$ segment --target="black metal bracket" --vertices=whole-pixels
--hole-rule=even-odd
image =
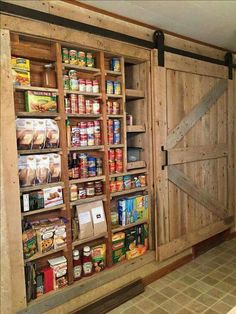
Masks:
[[[161,146],[161,150],[164,154],[164,161],[165,159],[164,165],[163,163],[161,167],[163,171],[167,165],[168,167],[168,151],[164,149],[164,146]]]
[[[228,77],[231,81],[233,78],[233,57],[231,52],[227,52],[225,55],[225,65],[228,66]]]
[[[162,31],[158,30],[159,31],[155,31],[153,37],[155,48],[159,49],[158,50],[158,66],[160,66],[164,67],[165,61],[165,57],[164,52],[165,54],[164,37],[164,33]]]

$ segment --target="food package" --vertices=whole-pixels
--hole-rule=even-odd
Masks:
[[[18,161],[18,169],[20,186],[22,187],[31,186],[35,185],[36,175],[36,160],[35,156],[31,155],[27,156],[19,156]]]
[[[131,228],[125,231],[125,245],[126,251],[133,250],[136,246],[136,228],[134,227],[135,228]]]
[[[59,147],[59,129],[57,123],[52,119],[45,119],[46,121],[46,139],[45,148],[55,148]]]
[[[52,112],[56,112],[57,110],[57,100],[56,95],[55,93],[39,91],[29,91],[25,92],[25,99],[26,111],[29,112],[45,112],[49,111]]]
[[[67,285],[67,281],[66,277],[67,271],[67,261],[65,257],[64,256],[60,256],[62,257],[59,257],[51,259],[48,260],[50,266],[53,270],[54,278],[54,290],[56,290],[63,287]]]
[[[112,236],[112,262],[115,263],[125,260],[126,256],[125,255],[125,234],[124,232],[120,232],[115,234]]]
[[[103,244],[92,247],[91,253],[93,266],[95,272],[99,272],[103,270],[105,268],[106,262],[106,244]]]
[[[29,210],[35,210],[39,209],[44,208],[44,198],[43,191],[41,190],[37,191],[34,191],[29,193]]]
[[[33,147],[32,146],[34,135],[34,127],[33,120],[31,119],[18,118],[17,120],[16,118],[16,130],[17,144],[17,148],[21,150],[29,150]]]
[[[16,86],[30,86],[30,72],[25,71],[16,69],[12,69],[13,85]]]
[[[49,160],[49,168],[50,172],[49,181],[50,183],[59,182],[61,178],[61,156],[58,154],[48,154]]]
[[[47,188],[43,189],[44,205],[44,207],[47,208],[58,205],[63,204],[63,198],[62,187],[60,186],[55,187]]]
[[[23,246],[23,250],[24,258],[27,259],[31,257],[32,256],[37,253],[37,242],[35,230],[31,229],[26,229],[28,230],[23,231],[22,236]]]
[[[36,223],[32,223],[32,225],[36,232],[37,237],[38,249],[40,253],[45,253],[50,251],[54,249],[54,239],[55,225],[47,220],[43,221],[40,221]]]
[[[42,155],[35,155],[36,159],[36,184],[44,184],[48,183],[49,177],[49,156],[48,154],[44,154]]]
[[[143,255],[146,251],[147,250],[145,246],[141,245],[142,246],[137,246],[137,247],[130,251],[127,251],[126,254],[126,258],[129,260],[137,257]]]
[[[45,119],[33,119],[33,123],[34,135],[32,149],[43,149],[45,145],[46,135],[46,123]]]
[[[122,199],[118,200],[118,211],[119,225],[124,226],[126,225],[126,201],[125,199]]]
[[[11,64],[13,69],[21,70],[26,71],[30,71],[30,61],[29,59],[21,58],[12,57],[11,60]]]
[[[83,239],[90,237],[91,237],[94,235],[93,226],[90,209],[91,208],[91,204],[83,204],[81,205],[77,205],[76,208],[78,217],[79,227],[79,238],[80,240]]]
[[[27,262],[25,265],[25,274],[26,292],[26,298],[27,302],[29,302],[33,299],[36,299],[37,296],[36,291],[36,265],[35,263]]]
[[[54,249],[57,249],[66,246],[67,237],[66,234],[66,224],[61,220],[59,224],[58,222],[55,226],[54,241]]]
[[[90,203],[92,219],[93,223],[94,235],[99,235],[99,234],[107,232],[107,225],[102,201],[98,201]]]

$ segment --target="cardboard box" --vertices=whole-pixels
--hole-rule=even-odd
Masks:
[[[39,190],[41,191],[30,192],[29,195],[29,206],[30,210],[35,210],[39,209],[44,208],[44,198],[43,191]]]
[[[13,83],[14,86],[30,86],[30,72],[14,69],[12,69]]]
[[[112,260],[113,264],[117,263],[123,260],[125,260],[125,233],[121,232],[117,233],[112,236]]]
[[[25,101],[26,111],[29,112],[48,112],[46,111],[55,112],[57,111],[57,98],[55,93],[48,92],[28,91],[26,92],[25,93]]]
[[[29,59],[21,58],[12,57],[11,60],[11,64],[13,69],[21,70],[26,71],[30,71],[30,61]]]
[[[60,186],[56,186],[58,187],[54,187],[43,189],[44,201],[44,207],[47,208],[58,205],[63,204],[63,198],[62,187]]]

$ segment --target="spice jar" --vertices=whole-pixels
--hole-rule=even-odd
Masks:
[[[52,64],[46,64],[45,66],[44,64],[43,81],[43,86],[49,88],[56,88],[56,75]]]
[[[92,274],[93,268],[92,262],[91,251],[89,246],[85,246],[83,249],[82,267],[83,269],[83,276],[90,276]]]
[[[95,195],[95,189],[94,182],[87,182],[86,185],[86,196],[89,197],[94,197]]]
[[[83,184],[79,184],[78,187],[78,199],[85,199],[86,197],[86,190]]]
[[[95,184],[95,194],[96,196],[101,195],[102,195],[103,191],[102,181],[95,181],[94,186]]]

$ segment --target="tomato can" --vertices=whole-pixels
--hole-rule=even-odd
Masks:
[[[93,112],[93,101],[90,99],[86,99],[85,102],[86,110],[86,114],[92,114]]]
[[[99,85],[98,80],[93,80],[92,83],[92,92],[95,93],[99,93]]]
[[[95,144],[95,139],[94,134],[88,134],[88,146],[94,146]]]
[[[119,102],[115,101],[113,101],[112,106],[112,114],[119,114],[120,112],[120,106]]]
[[[82,121],[78,123],[78,124],[80,128],[80,134],[87,134],[87,122]]]
[[[100,121],[96,120],[92,123],[94,123],[94,131],[95,135],[98,134],[100,134],[100,129],[101,131],[100,125]]]
[[[84,114],[86,113],[85,98],[83,95],[78,95],[78,113],[80,114]]]
[[[91,52],[87,52],[86,57],[86,66],[89,67],[94,67],[95,62],[93,61],[95,61],[92,53]]]
[[[69,90],[70,88],[70,83],[69,76],[67,75],[63,75],[63,84],[64,90]]]
[[[112,145],[113,143],[113,134],[110,134],[109,132],[108,137],[108,144]]]
[[[82,147],[87,146],[88,146],[88,135],[86,134],[80,134],[80,146],[84,146]]]
[[[115,148],[115,152],[114,156],[116,161],[122,161],[123,159],[123,153],[122,149],[117,148],[116,150]]]
[[[68,64],[69,64],[69,50],[66,48],[62,48],[62,62]]]
[[[112,58],[111,61],[111,70],[116,72],[120,72],[121,70],[121,66],[120,59],[118,58]]]
[[[93,92],[92,80],[87,79],[85,82],[86,86],[86,92],[91,93]]]
[[[109,80],[107,80],[106,83],[106,93],[109,94],[113,94],[114,92],[113,81]]]
[[[116,95],[120,95],[121,93],[121,83],[118,81],[114,82],[113,84],[114,88],[113,86],[114,92],[112,92]]]
[[[109,172],[110,174],[114,174],[115,172],[115,162],[113,161],[109,161]]]
[[[77,51],[75,50],[69,50],[69,56],[70,64],[77,64]]]
[[[86,59],[85,52],[83,51],[78,51],[77,56],[78,61],[78,65],[81,67],[85,67],[86,65]]]
[[[69,98],[64,98],[64,101],[65,113],[71,113],[71,109],[70,100]]]
[[[108,157],[109,161],[115,161],[115,150],[114,149],[110,149],[108,152]]]
[[[116,161],[115,164],[115,172],[118,173],[122,173],[123,171],[123,162],[121,161]]]
[[[75,94],[70,94],[70,99],[71,113],[73,114],[78,113],[78,106],[77,95]]]
[[[78,82],[79,87],[79,91],[83,92],[87,91],[86,90],[85,80],[83,79],[79,79]]]
[[[100,104],[99,100],[93,100],[92,103],[92,113],[95,114],[100,114]]]
[[[94,122],[92,121],[88,121],[87,124],[87,134],[94,134]]]

